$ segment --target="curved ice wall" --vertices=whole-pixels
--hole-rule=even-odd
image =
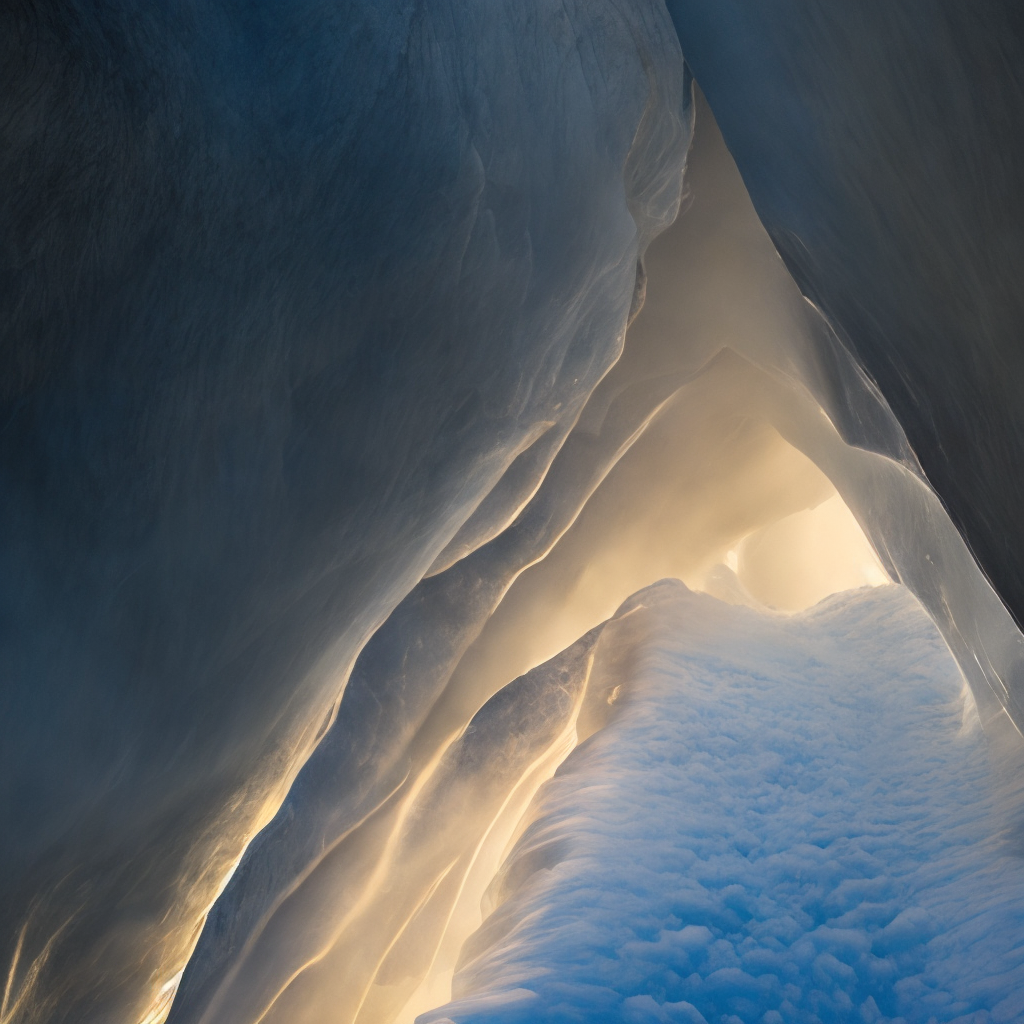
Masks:
[[[412,1021],[414,1013],[442,1002],[462,944],[479,921],[479,902],[530,795],[577,741],[602,726],[587,659],[622,601],[664,575],[734,598],[713,567],[745,537],[840,490],[878,549],[888,573],[918,593],[961,660],[989,727],[997,732],[1010,696],[1001,686],[1020,668],[1020,634],[973,562],[925,480],[890,410],[817,312],[803,299],[758,221],[707,108],[701,105],[688,167],[686,212],[646,252],[647,301],[628,332],[624,354],[596,390],[534,495],[504,532],[447,568],[441,560],[372,638],[357,662],[336,721],[298,777],[276,820],[255,840],[211,916],[180,989],[170,1022]],[[483,734],[490,757],[466,762],[462,751]],[[510,716],[500,732],[491,725],[498,700]]]
[[[252,845],[209,920],[174,1007],[172,1020],[391,1020],[476,924],[480,897],[534,789],[596,721],[579,720],[596,629],[624,598],[659,575],[703,576],[743,535],[840,490],[892,575],[908,583],[944,631],[991,727],[1019,711],[1020,636],[927,483],[918,455],[998,584],[997,566],[970,530],[998,545],[1013,492],[993,496],[995,468],[1014,463],[1013,394],[992,390],[978,471],[990,487],[975,508],[941,421],[1000,362],[1002,349],[932,309],[937,278],[905,255],[906,225],[933,224],[971,254],[963,288],[1006,299],[1017,236],[948,212],[946,180],[920,183],[921,200],[901,204],[889,181],[923,151],[893,81],[853,59],[884,22],[905,95],[921,98],[922,130],[946,144],[915,63],[915,25],[936,23],[929,44],[948,57],[949,17],[902,4],[893,17],[860,4],[858,16],[807,3],[769,16],[750,5],[672,5],[672,14],[774,243],[830,320],[804,301],[751,210],[723,149],[694,187],[693,209],[637,264],[650,238],[674,218],[688,131],[686,75],[666,11],[656,4],[414,9],[374,5],[341,14],[316,7],[128,11],[38,7],[5,15],[6,184],[4,505],[5,731],[4,1021],[162,1019],[207,907],[321,735],[279,814]],[[945,72],[970,93],[984,50],[1000,39],[995,79],[1013,81],[1015,37],[991,32],[990,9]],[[970,203],[984,205],[995,136],[1016,118],[1014,93],[970,127]],[[926,343],[936,319],[971,364],[934,377]],[[636,551],[666,537],[674,515],[689,541],[637,569]],[[750,495],[742,471],[756,465],[786,468]],[[928,326],[907,333],[892,294],[906,296]],[[647,284],[650,298],[615,366],[625,326]],[[885,151],[887,175],[875,187],[870,153]],[[733,510],[724,527],[694,510]],[[940,168],[957,162],[936,142]]]
[[[823,0],[667,0],[688,62],[705,92],[763,223],[803,291],[818,304],[885,395],[934,488],[1018,623],[1024,622],[1024,562],[1018,537],[1024,502],[1019,466],[1024,456],[1024,413],[1019,390],[1024,368],[1024,294],[1019,285],[1024,257],[1024,143],[1024,10],[1013,0],[981,0],[968,6],[953,0],[858,0],[852,4]]]
[[[1,490],[3,846],[0,958],[8,969],[3,1021],[137,1021],[162,1015],[207,910],[248,841],[274,813],[292,777],[331,717],[355,655],[521,452],[536,449],[535,478],[619,352],[646,241],[675,215],[688,131],[679,45],[662,4],[406,4],[13,4],[1,15],[3,229]]]

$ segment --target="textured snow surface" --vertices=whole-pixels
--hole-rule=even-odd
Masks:
[[[490,889],[496,909],[464,949],[451,1005],[421,1016],[420,1022],[607,1021],[745,1024],[813,1021],[1012,1022],[1024,1020],[1024,863],[1008,774],[1019,769],[1020,753],[991,750],[954,664],[933,626],[904,588],[888,587],[839,595],[791,619],[728,606],[666,582],[643,594],[631,667],[608,697],[619,710],[612,724],[576,750],[538,797],[534,817]]]
[[[618,539],[671,530],[691,567],[769,519],[742,467],[771,478],[784,439],[831,479],[891,570],[929,608],[975,687],[983,718],[1024,717],[1024,642],[917,468],[915,451],[1005,596],[1024,595],[1024,563],[1018,564],[1021,331],[1020,133],[1019,46],[997,11],[1011,1],[671,0],[473,0],[172,4],[37,0],[0,8],[0,520],[0,1024],[156,1024],[167,1010],[208,909],[222,892],[184,977],[171,1024],[302,1024],[295,1005],[319,1024],[383,1019],[350,980],[362,956],[378,993],[430,948],[397,909],[445,903],[494,807],[478,798],[503,751],[565,753],[549,715],[523,716],[524,747],[488,702],[508,681],[591,629],[627,594],[677,568],[659,568],[585,607],[586,622],[543,652],[530,625],[574,588],[598,595],[595,568],[640,564]],[[683,53],[708,91],[771,239],[882,389],[880,393],[790,279],[739,187],[706,163],[711,200],[659,249],[647,244],[675,218],[690,127]],[[456,765],[441,754],[471,722],[493,726],[492,743]],[[647,462],[612,467],[665,405]],[[652,301],[617,359],[650,274]],[[772,516],[797,498],[777,476]],[[704,473],[723,453],[736,475]],[[882,393],[911,432],[912,452]]]

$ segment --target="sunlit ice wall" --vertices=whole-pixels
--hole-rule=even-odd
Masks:
[[[209,908],[250,840],[272,817],[335,710],[357,652],[427,569],[519,454],[540,474],[619,351],[637,283],[636,263],[651,234],[674,218],[689,129],[679,43],[662,2],[410,5],[396,1],[157,5],[116,0],[107,4],[9,4],[0,11],[3,286],[0,290],[0,667],[0,809],[0,958],[5,976],[0,1019],[76,1023],[162,1017]]]
[[[19,788],[5,827],[0,940],[8,971],[0,1014],[6,1021],[160,1019],[207,910],[225,884],[179,994],[176,1016],[220,1021],[303,1014],[381,1019],[400,1011],[436,949],[455,948],[463,898],[486,874],[531,787],[595,721],[585,707],[591,655],[620,596],[666,572],[738,600],[792,609],[833,587],[885,575],[906,582],[934,616],[971,682],[987,728],[1019,717],[1020,639],[951,526],[885,403],[820,315],[799,297],[757,225],[729,163],[694,155],[691,210],[649,255],[650,299],[617,365],[625,326],[645,287],[636,265],[652,235],[674,218],[688,129],[683,56],[663,3],[347,4],[168,5],[38,3],[5,9],[4,165],[16,179],[15,203],[4,203],[4,374],[3,651],[16,685],[3,687],[3,758]],[[844,44],[843,29],[881,3],[776,19],[735,62],[752,21],[694,17],[684,45],[714,99],[732,144],[769,139],[770,165],[745,148],[747,182],[791,187],[791,159],[809,156],[777,75],[812,84],[803,97],[854,115],[845,173],[805,178],[853,187],[853,214],[889,202],[867,235],[882,263],[817,240],[817,265],[860,317],[886,313],[928,349],[946,308],[959,326],[1005,327],[1013,244],[994,245],[1007,196],[982,187],[905,220],[947,190],[910,120],[923,108],[932,143],[981,180],[993,137],[973,110],[1001,105],[951,102]],[[960,380],[938,359],[917,396],[958,426]],[[894,138],[914,139],[913,175],[874,157]],[[905,268],[926,255],[935,273],[904,309]],[[875,23],[917,48],[912,4]],[[853,519],[879,558],[840,544],[831,525]],[[961,372],[987,352],[938,329]],[[926,241],[937,238],[968,246],[973,275]],[[975,67],[1002,45],[997,31],[982,50],[945,39]],[[815,226],[813,187],[782,212]],[[1006,375],[981,411],[1006,425]],[[1014,435],[998,429],[974,435],[988,455]],[[926,201],[899,203],[916,181]],[[824,568],[822,545],[847,565]]]
[[[839,589],[905,582],[933,616],[972,687],[983,721],[995,733],[1020,721],[1016,695],[1007,685],[1020,658],[1020,637],[929,487],[889,408],[814,307],[802,297],[765,234],[705,105],[699,105],[682,215],[646,252],[646,302],[629,330],[623,355],[597,388],[545,474],[537,474],[528,448],[507,474],[513,512],[488,513],[487,502],[362,652],[332,728],[305,767],[275,821],[255,840],[210,917],[170,1015],[173,1024],[275,1022],[410,1023],[416,1014],[444,1002],[461,945],[482,920],[481,902],[536,789],[595,723],[583,715],[594,645],[628,613],[628,597],[663,577],[777,614],[801,610]]]

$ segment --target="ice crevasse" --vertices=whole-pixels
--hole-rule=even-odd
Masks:
[[[12,9],[5,18],[3,312],[0,546],[3,802],[0,890],[1,1024],[386,1024],[444,1020],[1007,1021],[1022,1020],[1016,769],[1024,713],[1018,424],[1021,244],[1022,34],[1012,6],[984,0],[967,20],[954,3],[705,2],[277,5],[137,8],[119,3]]]

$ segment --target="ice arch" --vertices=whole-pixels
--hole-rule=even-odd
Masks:
[[[729,295],[683,350],[661,329],[653,252],[649,309],[617,364],[624,328],[645,290],[637,257],[674,215],[688,130],[686,70],[665,8],[653,4],[355,5],[342,17],[324,4],[136,8],[125,3],[12,5],[2,13],[4,162],[2,520],[4,862],[0,951],[9,967],[0,1016],[7,1022],[162,1018],[204,914],[248,841],[277,811],[293,777],[338,711],[334,728],[215,910],[174,1013],[259,1012],[310,971],[282,978],[272,950],[303,924],[261,923],[282,889],[316,875],[329,841],[357,834],[372,870],[378,851],[368,830],[431,794],[419,766],[443,763],[448,735],[509,681],[519,615],[574,581],[548,578],[578,550],[610,550],[593,510],[618,487],[631,499],[626,453],[641,457],[664,425],[683,426],[700,404],[737,414],[764,451],[800,450],[827,475],[876,547],[885,570],[914,589],[960,660],[988,727],[1019,717],[1020,637],[923,477],[916,452],[1012,607],[1016,556],[998,557],[1014,530],[1015,368],[1016,251],[1014,184],[1021,163],[1001,158],[1019,122],[1015,25],[998,5],[983,5],[972,26],[942,7],[921,58],[914,54],[924,8],[784,6],[672,4],[676,27],[719,116],[771,238],[830,321],[802,301],[762,233],[734,252],[743,273],[719,281],[759,282],[757,331]],[[895,139],[915,158],[919,205],[870,164]],[[962,397],[986,413],[975,462],[954,450]],[[672,235],[660,256],[676,281],[715,250]],[[580,622],[548,615],[553,631],[522,669],[578,639]],[[881,68],[855,58],[880,24],[896,56]],[[902,69],[937,65],[951,74],[949,91],[902,80]],[[337,918],[307,932],[316,956],[336,948]],[[254,971],[247,939],[260,931],[273,970]],[[850,153],[826,131],[836,109],[857,142]],[[947,116],[970,146],[966,167],[948,145]],[[951,370],[926,361],[928,338],[941,337]],[[347,696],[336,706],[349,667],[372,634]],[[419,895],[443,901],[447,867]],[[345,730],[354,738],[338,765],[327,755]],[[959,345],[979,309],[983,342]],[[943,272],[915,271],[909,247]],[[947,273],[959,242],[969,271]],[[292,814],[293,834],[263,861]],[[909,426],[913,452],[886,401]]]
[[[333,728],[300,774],[276,821],[255,841],[214,912],[184,980],[171,1022],[411,1022],[414,1013],[442,1001],[461,946],[479,919],[479,901],[533,793],[579,739],[600,728],[601,685],[590,678],[596,648],[603,643],[602,678],[612,678],[619,661],[605,631],[629,611],[630,595],[669,575],[733,601],[758,603],[741,583],[783,608],[800,592],[819,597],[848,585],[882,582],[886,572],[914,588],[965,661],[981,650],[989,672],[974,667],[972,681],[990,731],[1006,719],[1002,681],[1016,672],[1020,636],[929,489],[893,415],[814,308],[803,299],[758,221],[708,110],[701,103],[688,170],[689,202],[678,222],[653,242],[646,255],[647,301],[629,330],[623,356],[594,393],[533,497],[505,530],[449,566],[442,558],[362,652]],[[757,570],[794,515],[812,516],[832,517],[833,545],[845,529],[849,565],[816,582]],[[740,581],[721,566],[738,549]],[[864,527],[884,560],[884,572],[863,536]],[[975,633],[960,632],[974,615]]]
[[[1024,621],[1024,578],[1018,534],[1024,503],[1019,466],[1024,456],[1021,395],[1024,295],[1018,285],[1024,254],[1024,167],[1020,126],[1024,121],[1024,13],[1014,0],[983,0],[968,9],[954,0],[858,0],[853,4],[824,0],[668,0],[686,58],[709,99],[763,224],[803,291],[818,304],[886,397],[934,488],[1018,623]]]

